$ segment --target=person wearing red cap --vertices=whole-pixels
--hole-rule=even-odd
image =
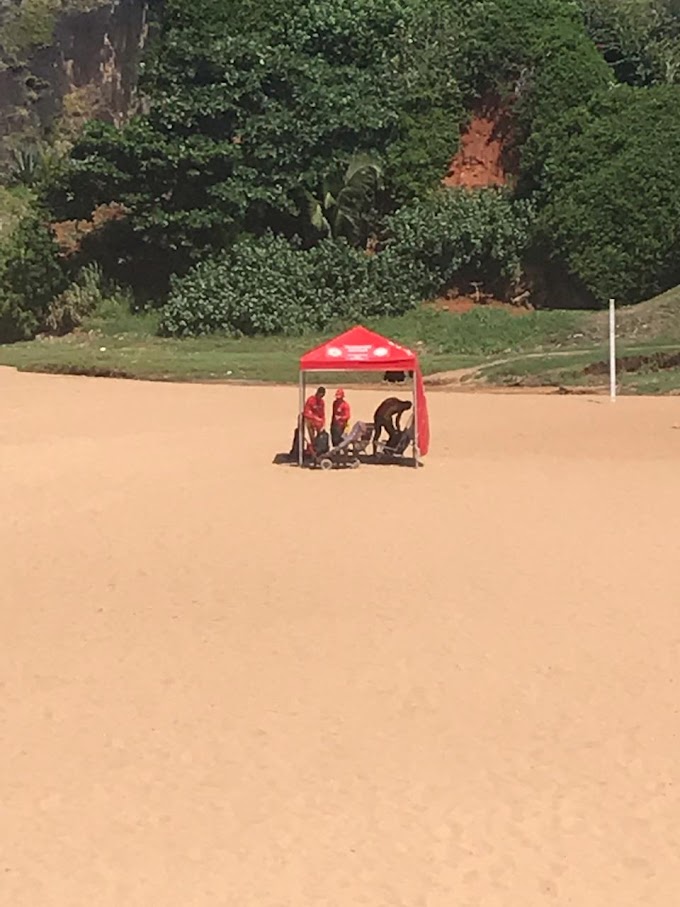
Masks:
[[[350,419],[351,412],[349,404],[345,398],[344,389],[337,389],[335,395],[335,400],[333,401],[331,427],[331,440],[334,447],[341,443]]]
[[[311,447],[313,448],[317,436],[324,427],[325,423],[325,406],[324,399],[326,391],[324,387],[319,387],[313,396],[310,396],[307,400],[304,407],[303,416],[304,424],[308,432]]]

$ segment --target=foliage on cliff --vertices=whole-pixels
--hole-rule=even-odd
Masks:
[[[621,302],[635,302],[680,283],[680,91],[674,86],[661,86],[643,91],[621,85],[591,103],[588,108],[573,112],[540,136],[538,183],[541,206],[539,240],[547,254],[566,263],[571,273],[577,275],[599,303],[605,303],[608,297],[615,297]]]
[[[87,218],[97,205],[118,202],[128,214],[82,251],[119,275],[141,276],[146,293],[162,297],[173,286],[164,323],[168,332],[298,330],[309,316],[320,326],[370,310],[400,310],[463,279],[510,287],[521,280],[525,262],[553,261],[596,306],[612,294],[630,302],[679,280],[678,211],[680,207],[677,62],[680,43],[676,0],[299,0],[294,4],[277,0],[167,0],[142,81],[147,111],[122,128],[92,122],[68,156],[38,187],[57,219]],[[511,122],[509,152],[517,165],[509,192],[444,195],[437,189],[469,115],[492,96]],[[344,232],[333,228],[338,195],[358,159],[366,171],[343,195],[343,222],[358,227]],[[292,300],[275,273],[277,267],[296,284],[299,298]],[[212,287],[214,298],[199,303],[201,282]],[[324,288],[329,281],[342,285],[332,303]],[[379,252],[368,261],[361,247],[370,242]],[[341,234],[360,248],[334,244]]]

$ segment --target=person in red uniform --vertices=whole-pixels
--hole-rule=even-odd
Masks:
[[[325,404],[324,399],[326,391],[324,387],[319,387],[313,396],[310,396],[306,401],[303,413],[304,424],[308,432],[310,444],[313,449],[316,438],[319,432],[324,428],[325,422]]]
[[[351,413],[349,404],[345,398],[344,389],[337,389],[333,403],[331,425],[331,439],[334,447],[341,443],[348,424],[350,419]]]

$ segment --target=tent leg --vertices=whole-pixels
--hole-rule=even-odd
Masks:
[[[416,384],[416,369],[414,368],[412,375],[412,388],[413,410],[413,424],[414,428],[413,435],[413,451],[414,467],[417,468],[419,464],[418,437],[418,410]]]
[[[303,467],[303,453],[305,441],[304,436],[304,416],[303,416],[305,401],[305,379],[304,372],[301,371],[299,378],[299,395],[298,418],[298,463],[299,467]]]

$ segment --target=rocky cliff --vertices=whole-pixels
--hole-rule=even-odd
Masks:
[[[72,138],[86,119],[95,117],[118,123],[124,120],[137,105],[136,88],[141,54],[148,37],[149,0],[0,0],[0,166],[8,160],[13,148],[48,138],[55,140]]]

